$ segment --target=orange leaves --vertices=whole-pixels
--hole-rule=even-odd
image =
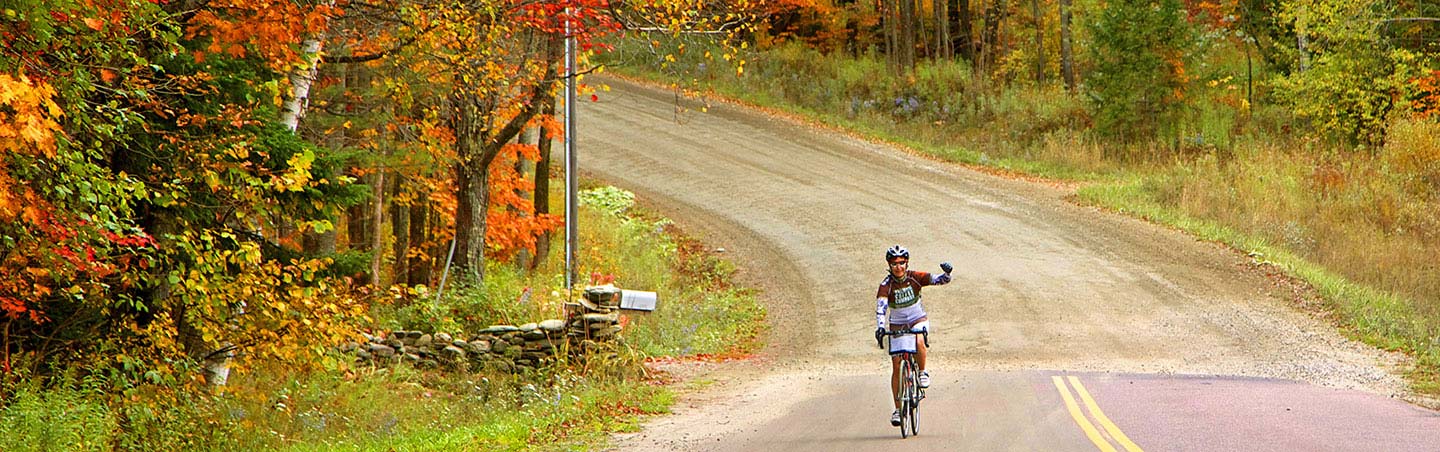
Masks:
[[[1426,76],[1417,78],[1413,80],[1416,97],[1412,107],[1420,119],[1429,119],[1440,113],[1440,70],[1435,70]]]
[[[299,61],[302,56],[294,50],[296,45],[309,36],[325,32],[330,19],[341,15],[341,9],[332,5],[316,5],[284,0],[234,0],[224,4],[211,4],[209,9],[197,11],[187,31],[187,38],[209,38],[210,42],[204,51],[195,51],[196,60],[203,60],[205,54],[225,54],[237,58],[246,57],[252,50],[273,69],[282,70]]]
[[[552,215],[533,215],[534,205],[529,196],[534,184],[521,173],[515,170],[515,162],[522,157],[531,161],[538,159],[538,147],[527,144],[507,144],[502,149],[494,164],[490,168],[490,206],[487,217],[486,243],[493,257],[508,259],[522,249],[533,251],[538,237],[548,231],[552,231],[563,224],[563,218]]]

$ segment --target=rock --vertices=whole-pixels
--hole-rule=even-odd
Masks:
[[[527,332],[521,335],[522,339],[529,341],[545,339],[547,336],[546,332],[537,328],[537,329]]]
[[[484,340],[475,340],[467,343],[469,352],[476,354],[483,354],[491,352],[491,342]]]
[[[434,335],[434,341],[441,344],[448,344],[452,342],[453,338],[450,334],[441,332]]]
[[[421,331],[406,331],[406,337],[413,340],[418,340],[422,336],[426,334]]]
[[[582,317],[586,323],[606,322],[613,323],[618,322],[618,314],[616,313],[601,314],[597,313],[593,313],[591,314],[586,314]]]
[[[450,346],[451,345],[462,348],[462,349],[466,348],[469,344],[465,341],[457,339],[452,341],[451,340]]]
[[[495,325],[479,331],[477,334],[501,335],[519,331],[519,328],[508,325]]]
[[[371,343],[369,346],[367,351],[374,355],[382,357],[390,357],[396,355],[396,349],[393,347],[385,345]]]
[[[459,347],[452,345],[450,345],[441,350],[440,357],[448,361],[453,361],[461,359],[465,357],[465,351]]]
[[[385,341],[384,344],[393,348],[398,349],[403,348],[405,344],[398,338],[393,335]]]
[[[422,336],[415,340],[414,345],[418,347],[429,347],[433,343],[433,339],[431,335],[427,334],[423,334]]]
[[[563,320],[553,319],[543,321],[538,324],[539,328],[548,332],[560,332],[567,326]]]
[[[519,327],[519,331],[522,333],[527,333],[539,329],[538,323],[528,323]]]
[[[607,285],[595,286],[585,289],[584,294],[584,298],[592,303],[602,306],[613,306],[618,304],[620,289],[608,284]]]
[[[503,341],[495,341],[490,350],[491,353],[495,353],[499,354],[504,353],[506,349],[510,348],[510,343]]]
[[[368,350],[364,349],[358,349],[355,353],[359,360],[369,360],[373,358],[373,356]]]
[[[416,363],[420,361],[420,357],[416,354],[412,353],[406,353],[401,357],[405,360],[412,363]]]
[[[598,330],[594,333],[594,337],[601,338],[607,338],[619,333],[623,329],[618,326],[613,326],[602,330]]]

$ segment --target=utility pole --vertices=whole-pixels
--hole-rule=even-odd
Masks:
[[[577,201],[576,120],[576,43],[572,24],[567,20],[566,27],[565,54],[566,78],[565,97],[565,142],[566,206],[565,213],[566,235],[565,278],[567,301],[573,302],[572,290],[575,276],[575,257],[578,239],[577,232],[577,224],[578,218]],[[574,12],[567,9],[567,17]]]

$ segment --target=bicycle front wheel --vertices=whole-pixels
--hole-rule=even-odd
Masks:
[[[901,385],[899,396],[901,401],[900,412],[900,430],[902,435],[902,439],[908,437],[912,428],[911,424],[913,421],[912,415],[914,407],[914,398],[915,382],[913,378],[913,368],[908,360],[901,360]]]
[[[911,436],[918,436],[918,414],[919,394],[918,390],[912,390],[912,400],[907,404],[908,406],[907,412],[902,414],[903,416],[908,418],[908,422]],[[902,424],[905,423],[902,419]]]
[[[907,409],[901,416],[907,419],[902,420],[902,424],[908,424],[911,436],[918,436],[918,408],[921,398],[921,391],[924,391],[919,386],[919,369],[912,362],[910,366],[909,373],[905,378],[911,383],[908,385],[909,389],[906,395],[908,400]]]

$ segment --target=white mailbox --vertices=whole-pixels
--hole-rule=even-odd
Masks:
[[[630,290],[621,290],[620,309],[643,311],[654,311],[656,307],[659,295],[655,292]]]

